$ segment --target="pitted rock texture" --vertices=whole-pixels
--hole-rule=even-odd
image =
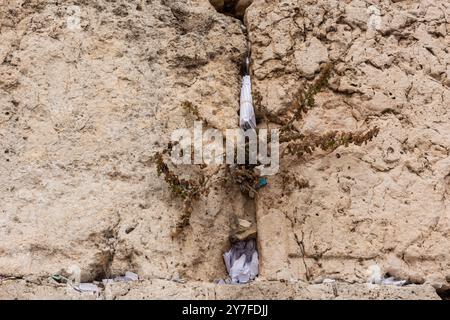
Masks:
[[[119,283],[109,284],[98,293],[80,293],[66,285],[56,285],[44,282],[39,283],[22,280],[6,281],[0,287],[0,300],[11,299],[52,299],[117,300],[169,299],[224,300],[247,300],[280,299],[313,300],[323,299],[332,300],[346,300],[350,299],[367,300],[378,299],[401,300],[438,300],[439,298],[432,286],[422,285],[411,285],[406,287],[384,286],[365,284],[332,283],[326,284],[307,284],[299,282],[292,282],[256,281],[250,284],[242,285],[220,285],[209,283],[193,281],[183,284],[165,280],[154,279],[130,283]]]
[[[271,111],[286,107],[299,87],[316,77],[323,63],[334,60],[337,72],[333,77],[330,88],[317,98],[317,106],[298,126],[308,131],[351,130],[378,125],[382,133],[366,146],[341,148],[330,154],[318,154],[305,160],[284,159],[280,174],[270,178],[255,204],[240,193],[238,186],[218,183],[208,196],[197,203],[189,225],[179,237],[171,238],[171,230],[182,214],[182,203],[170,195],[167,184],[158,176],[150,157],[166,145],[174,129],[193,126],[180,104],[190,100],[211,126],[221,129],[238,127],[240,65],[247,52],[247,39],[240,20],[218,13],[208,0],[68,0],[4,0],[0,8],[0,188],[0,298],[93,298],[41,280],[75,266],[80,268],[83,283],[135,271],[143,281],[103,289],[101,298],[348,298],[437,298],[431,285],[445,289],[449,280],[450,210],[450,127],[448,107],[450,102],[449,5],[444,1],[356,1],[256,0],[247,8],[245,20],[252,49],[252,72],[255,97]],[[245,287],[216,286],[210,282],[227,276],[221,254],[230,248],[228,240],[237,217],[257,224],[261,274],[257,281]],[[423,285],[402,288],[366,285],[368,265],[379,264],[386,273]],[[355,284],[319,285],[295,284],[297,280],[319,281],[325,278],[341,279]],[[298,190],[285,182],[287,178],[308,180],[308,187]]]
[[[321,1],[257,0],[248,8],[246,19],[251,43],[255,94],[260,96],[260,103],[273,112],[287,107],[300,87],[317,76],[323,63],[332,61],[337,71],[330,81],[330,89],[317,96],[317,106],[297,126],[306,132],[320,133],[332,130],[352,131],[377,126],[382,131],[371,143],[361,147],[341,147],[331,154],[320,153],[302,160],[287,157],[281,165],[290,176],[308,181],[309,186],[300,190],[291,185],[285,185],[282,174],[270,180],[269,187],[263,190],[257,203],[258,237],[260,246],[262,276],[273,279],[296,279],[313,280],[324,276],[358,282],[365,281],[367,267],[375,263],[391,275],[417,283],[429,282],[439,286],[447,286],[450,267],[450,156],[450,96],[448,71],[450,67],[450,4],[444,1]]]
[[[181,103],[187,100],[197,105],[200,113],[213,125],[220,128],[237,127],[238,118],[240,79],[240,64],[246,53],[246,41],[239,21],[218,13],[207,1],[79,1],[15,0],[3,2],[0,9],[1,34],[0,41],[1,176],[0,181],[0,275],[22,277],[33,275],[46,276],[61,272],[73,265],[80,267],[82,281],[90,281],[133,270],[144,278],[189,278],[209,281],[226,276],[221,255],[227,248],[231,217],[243,210],[239,201],[229,202],[229,198],[239,199],[239,190],[222,190],[211,193],[206,201],[199,204],[191,219],[192,225],[182,237],[171,239],[171,230],[181,213],[182,204],[170,196],[165,182],[157,176],[151,156],[169,142],[172,129],[193,126],[186,118]]]

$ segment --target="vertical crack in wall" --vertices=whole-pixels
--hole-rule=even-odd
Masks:
[[[233,263],[245,252],[246,258],[245,267],[254,273],[255,268],[254,264],[257,263],[257,269],[259,269],[258,254],[256,238],[256,198],[244,194],[241,203],[242,203],[241,214],[235,214],[235,219],[232,233],[230,237],[231,250],[224,254],[224,258],[228,273],[232,279],[231,275],[233,268]],[[246,39],[247,51],[241,65],[241,76],[250,72],[251,50],[247,27],[244,19],[245,11],[252,2],[252,0],[210,0],[210,2],[219,13],[238,19],[241,23],[242,31]],[[256,261],[253,253],[251,252],[256,252]],[[247,222],[250,226],[243,227]],[[236,262],[234,270],[239,262]]]

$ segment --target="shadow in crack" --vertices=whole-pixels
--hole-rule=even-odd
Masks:
[[[436,292],[442,300],[450,300],[450,289],[448,288],[444,288],[446,289],[440,288],[442,289],[436,289]]]
[[[254,0],[209,0],[210,3],[215,7],[217,11],[226,15],[234,17],[238,19],[243,20],[247,7],[250,6],[253,1]]]

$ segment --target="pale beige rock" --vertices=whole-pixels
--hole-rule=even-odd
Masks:
[[[171,239],[170,231],[181,214],[181,203],[171,197],[163,180],[158,177],[149,157],[168,142],[173,129],[192,126],[185,118],[181,103],[186,99],[197,105],[201,114],[213,125],[223,129],[237,127],[240,64],[246,52],[246,41],[239,22],[216,12],[207,0],[191,1],[110,1],[96,0],[70,8],[70,3],[58,3],[41,0],[23,1],[3,2],[0,11],[0,112],[1,160],[0,197],[0,275],[23,276],[37,275],[46,276],[64,272],[73,265],[80,267],[82,282],[135,271],[143,278],[171,278],[177,274],[199,280],[210,280],[227,276],[221,256],[228,244],[229,222],[243,203],[227,201],[231,198],[238,199],[239,191],[219,189],[197,205],[192,217],[192,226],[178,239]]]
[[[243,241],[251,239],[255,239],[257,235],[257,228],[255,224],[252,224],[252,222],[244,219],[239,219],[238,217],[237,225],[238,223],[237,227],[233,230],[230,239],[232,242]]]
[[[316,73],[320,70],[320,64],[328,61],[328,54],[327,49],[317,38],[313,37],[310,41],[304,43],[299,49],[295,50],[294,56],[294,60],[298,70],[300,74],[307,78],[311,78]]]
[[[242,219],[238,219],[239,227],[246,228],[250,228],[252,224],[250,221]]]
[[[3,2],[0,8],[0,185],[0,279],[7,275],[24,279],[0,281],[0,299],[66,298],[71,299],[96,298],[39,280],[79,266],[83,283],[133,271],[144,281],[131,284],[116,284],[101,291],[101,298],[223,298],[256,299],[275,298],[318,299],[363,298],[393,299],[438,298],[434,289],[445,290],[449,287],[450,202],[450,84],[449,28],[450,7],[444,0],[375,2],[382,15],[368,26],[372,14],[365,1],[256,0],[249,6],[242,0],[252,53],[253,92],[269,110],[276,111],[288,106],[298,88],[317,75],[321,65],[333,58],[340,76],[332,76],[329,90],[316,97],[318,107],[296,125],[308,132],[318,133],[330,130],[355,130],[377,125],[382,129],[377,139],[361,147],[340,148],[329,155],[322,152],[301,161],[289,158],[281,163],[290,176],[309,183],[302,189],[284,185],[280,176],[270,177],[268,186],[261,190],[255,204],[238,192],[240,187],[218,182],[208,196],[196,203],[189,227],[176,239],[169,234],[181,214],[183,205],[171,195],[151,162],[151,155],[164,147],[174,129],[192,126],[180,105],[185,99],[193,102],[210,125],[221,129],[238,127],[240,65],[247,51],[247,40],[239,20],[218,13],[208,0],[107,1],[97,0],[79,3],[19,0]],[[229,240],[235,218],[245,219],[257,228],[261,277],[247,286],[216,286],[211,281],[227,276],[221,255],[230,248]],[[398,287],[366,286],[368,266],[375,264],[395,277],[426,285]],[[356,284],[299,284],[295,281],[318,281],[327,277]]]
[[[257,230],[256,226],[253,226],[249,228],[243,228],[237,231],[233,232],[230,238],[230,241],[234,242],[250,240],[251,239],[256,239],[257,235]]]
[[[240,300],[283,299],[312,300],[325,299],[329,300],[352,299],[368,300],[377,299],[387,299],[391,300],[406,299],[435,300],[440,299],[433,287],[426,285],[412,285],[404,287],[357,284],[336,283],[310,285],[298,282],[289,282],[257,281],[244,285],[222,285],[200,282],[191,282],[184,284],[162,280],[148,280],[144,281],[108,284],[97,296],[92,293],[80,293],[69,287],[63,285],[41,284],[26,283],[25,281],[14,281],[0,282],[0,300],[13,299],[76,299],[129,300],[156,299],[160,300],[173,299],[221,300],[236,299]]]
[[[307,132],[321,133],[330,130],[354,130],[377,126],[381,128],[380,135],[366,146],[341,148],[330,154],[319,153],[304,160],[287,159],[280,165],[290,169],[288,174],[301,176],[309,182],[309,187],[298,190],[283,191],[283,181],[278,177],[270,178],[269,187],[262,190],[257,205],[258,240],[260,248],[261,274],[270,279],[285,279],[299,273],[300,266],[307,267],[298,275],[298,279],[336,278],[348,281],[365,282],[367,266],[378,264],[384,272],[418,283],[429,280],[435,287],[448,285],[445,278],[450,266],[449,246],[450,206],[449,197],[450,115],[448,111],[450,100],[447,71],[450,61],[448,50],[450,39],[448,32],[440,32],[441,26],[448,26],[449,5],[441,1],[397,1],[393,4],[375,2],[381,14],[379,30],[368,27],[369,15],[377,12],[364,1],[262,1],[256,1],[248,8],[246,17],[252,48],[254,89],[267,109],[274,111],[287,107],[297,91],[305,82],[304,77],[315,77],[322,62],[333,60],[341,77],[334,76],[330,81],[332,89],[318,95],[316,108],[297,126]],[[280,34],[284,35],[282,42],[289,50],[277,50]]]

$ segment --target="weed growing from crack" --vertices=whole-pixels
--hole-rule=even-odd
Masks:
[[[329,80],[333,72],[333,63],[327,63],[323,68],[317,80],[305,88],[300,88],[289,107],[274,113],[268,111],[265,107],[260,107],[258,111],[267,124],[273,123],[279,126],[280,134],[280,144],[283,148],[280,156],[293,155],[300,158],[306,154],[311,154],[318,149],[331,152],[341,146],[347,147],[351,144],[361,146],[376,137],[380,131],[377,126],[366,131],[348,132],[332,131],[319,135],[302,133],[296,128],[295,123],[302,120],[308,111],[315,107],[315,96],[327,88]],[[180,233],[184,227],[188,226],[195,202],[199,200],[201,195],[206,196],[211,186],[207,183],[213,175],[206,177],[202,174],[196,179],[182,179],[164,162],[164,156],[171,151],[172,145],[169,145],[164,151],[156,154],[154,158],[156,164],[158,175],[163,175],[173,195],[183,200],[183,213],[176,225],[173,232],[174,236]],[[244,165],[226,165],[227,179],[238,185],[243,193],[252,198],[258,196],[257,186],[260,178],[260,174],[254,165],[246,164]],[[181,104],[186,114],[203,123],[209,123],[201,117],[198,108],[192,102],[186,101]],[[303,180],[293,180],[293,186],[299,189],[308,187],[308,181]],[[261,106],[261,96],[255,95],[255,104]],[[203,169],[206,165],[198,165]],[[245,152],[248,153],[248,147]]]
[[[360,146],[372,140],[379,132],[379,128],[375,127],[367,131],[351,132],[332,131],[321,135],[302,135],[304,134],[292,135],[283,137],[280,142],[287,142],[287,145],[282,154],[288,153],[294,155],[302,156],[306,153],[311,154],[318,148],[319,148],[325,151],[333,151],[340,146],[348,147],[350,143]]]
[[[257,194],[257,187],[260,177],[259,173],[256,169],[254,165],[235,165],[233,166],[227,166],[227,171],[232,182],[240,186],[241,192],[247,195],[251,198],[254,198]]]
[[[207,126],[208,125],[208,121],[204,118],[201,116],[199,111],[198,106],[194,105],[192,102],[188,101],[184,101],[181,105],[184,111],[186,117],[194,118],[192,119],[195,121],[200,121],[205,125]]]

